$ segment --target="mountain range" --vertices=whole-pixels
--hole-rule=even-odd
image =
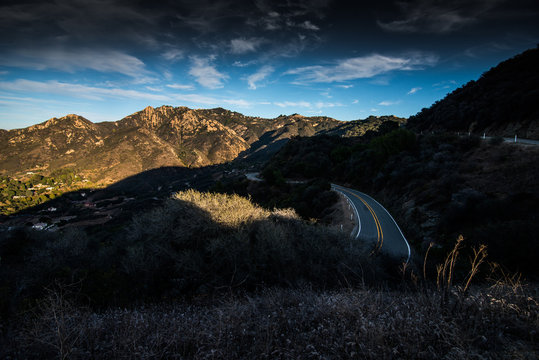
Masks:
[[[307,137],[327,133],[343,136],[361,135],[370,130],[375,130],[386,121],[402,123],[406,120],[394,117],[372,117],[365,120],[346,122],[326,117],[307,117],[296,114],[271,119],[247,116],[221,108],[207,109],[192,109],[185,107],[162,106],[155,108],[149,106],[144,109],[115,122],[94,123],[81,116],[72,114],[59,118],[52,118],[42,123],[22,129],[0,130],[0,174],[14,176],[30,172],[48,173],[60,168],[72,167],[91,180],[109,183],[146,170],[166,166],[199,167],[227,162],[239,158],[264,159],[282,147],[287,140],[295,136]]]

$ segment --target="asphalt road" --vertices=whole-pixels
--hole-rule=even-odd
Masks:
[[[382,252],[398,259],[408,262],[410,257],[410,248],[408,243],[402,232],[393,218],[385,208],[370,196],[358,191],[333,184],[332,189],[346,196],[355,208],[355,216],[359,216],[358,226],[353,233],[356,239],[371,242]]]
[[[514,138],[510,138],[504,137],[504,142],[515,143],[519,144],[534,145],[539,145],[539,140],[521,139],[519,138],[518,137],[516,143]],[[488,137],[487,137],[485,138],[490,138]]]

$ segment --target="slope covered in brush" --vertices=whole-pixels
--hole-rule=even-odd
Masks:
[[[536,103],[539,98],[539,47],[527,51],[501,63],[483,74],[478,80],[472,81],[450,93],[443,99],[434,103],[430,108],[421,110],[417,115],[409,117],[408,128],[418,131],[436,131],[469,132],[479,134],[486,133],[491,136],[512,136],[517,135],[522,138],[539,139],[539,108]]]

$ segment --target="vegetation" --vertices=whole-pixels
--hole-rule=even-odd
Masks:
[[[298,179],[322,178],[335,181],[346,182],[355,185],[362,185],[367,181],[374,178],[390,157],[400,152],[413,150],[416,145],[416,134],[404,129],[397,129],[381,135],[372,137],[370,140],[362,138],[353,138],[345,139],[333,136],[319,136],[311,138],[295,138],[267,164],[261,175],[280,174],[287,178]]]
[[[328,210],[335,204],[338,199],[337,194],[331,190],[331,185],[328,181],[321,179],[316,179],[308,181],[296,183],[291,183],[287,182],[279,171],[268,168],[262,174],[267,181],[263,183],[259,182],[251,182],[244,178],[232,180],[224,183],[220,182],[212,187],[214,191],[251,197],[253,201],[267,209],[282,208],[293,208],[299,216],[306,220],[314,220],[318,222],[323,222],[327,220]]]
[[[431,241],[437,244],[431,255],[441,261],[444,253],[452,248],[453,240],[461,233],[472,245],[487,244],[492,260],[500,262],[514,271],[522,271],[531,276],[539,276],[539,268],[531,257],[539,250],[536,235],[539,231],[539,224],[534,220],[538,215],[537,202],[539,198],[539,189],[535,180],[539,175],[536,164],[539,160],[539,152],[534,147],[524,148],[509,144],[501,144],[496,141],[483,142],[477,137],[461,137],[450,135],[428,135],[419,137],[407,130],[399,129],[371,139],[322,136],[305,139],[293,139],[270,161],[262,172],[271,182],[274,178],[303,179],[321,178],[328,182],[346,184],[371,194],[389,208],[415,247],[424,252]]]
[[[74,300],[76,287],[51,287],[33,310],[22,315],[18,321],[5,328],[8,336],[0,337],[0,357],[105,359],[112,358],[168,358],[175,357],[199,359],[206,358],[271,358],[278,357],[300,359],[325,358],[404,359],[461,358],[518,359],[534,358],[537,350],[535,339],[538,322],[539,305],[531,295],[535,289],[525,286],[513,277],[505,277],[491,286],[469,287],[469,280],[462,289],[452,277],[458,257],[459,240],[438,271],[438,288],[415,279],[416,288],[405,287],[398,290],[360,288],[328,291],[313,290],[306,287],[292,288],[264,288],[256,293],[245,294],[231,293],[217,301],[178,302],[163,304],[96,310],[80,305]],[[221,214],[217,217],[229,224],[237,224],[246,220]],[[482,261],[471,260],[470,280]],[[212,209],[213,199],[205,204]],[[235,204],[241,208],[246,204]]]
[[[9,215],[28,208],[44,203],[61,195],[64,193],[93,185],[79,176],[74,169],[60,169],[53,172],[48,176],[35,173],[28,173],[27,177],[19,180],[8,176],[0,176],[0,215]]]
[[[133,302],[154,301],[208,295],[231,289],[255,289],[268,286],[296,286],[307,283],[320,288],[330,288],[372,280],[374,276],[374,267],[360,277],[357,272],[370,261],[362,254],[369,252],[357,244],[353,246],[337,230],[305,223],[291,210],[265,210],[238,196],[203,193],[191,190],[178,193],[162,206],[136,216],[124,226],[112,225],[108,232],[68,228],[60,232],[39,232],[26,228],[0,233],[0,281],[2,314],[6,315],[40,297],[44,288],[56,282],[64,284],[79,284],[81,299],[86,299],[95,305],[128,304]]]
[[[539,48],[534,48],[501,63],[483,74],[477,81],[471,81],[447,95],[444,99],[437,101],[430,107],[409,118],[407,127],[418,131],[436,131],[471,132],[482,135],[485,131],[489,136],[495,135],[512,137],[516,134],[520,137],[534,139],[539,139],[539,112],[536,101],[539,96],[539,75],[535,66],[539,61]]]
[[[527,289],[516,276],[499,275],[503,268],[492,263],[490,273],[486,266],[486,249],[459,238],[448,255],[436,256],[434,247],[425,258],[422,272],[415,264],[402,268],[397,278],[396,264],[369,256],[370,250],[350,241],[338,231],[304,222],[291,210],[267,210],[238,195],[213,194],[189,190],[177,193],[162,205],[137,215],[123,223],[113,222],[105,226],[65,228],[58,232],[40,232],[25,228],[0,233],[0,294],[3,324],[0,328],[0,357],[41,358],[206,358],[288,357],[377,358],[532,358],[537,351],[534,338],[538,323],[539,305],[534,298],[534,288]],[[378,154],[382,173],[409,145],[406,133],[399,132],[351,149],[352,154],[360,149]],[[328,183],[318,180],[294,185],[305,190]],[[282,173],[269,188],[287,185]],[[464,243],[477,255],[466,262]],[[413,140],[412,152],[423,148],[421,138]],[[472,284],[478,273],[485,282]]]

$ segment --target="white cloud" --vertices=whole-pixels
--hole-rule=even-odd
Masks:
[[[346,89],[351,88],[355,85],[349,85],[351,84],[345,85],[347,84],[343,84],[341,85],[335,85],[335,87],[343,88]]]
[[[322,108],[326,108],[339,107],[344,105],[340,103],[338,103],[322,102],[318,102],[314,104],[315,107],[320,109]]]
[[[301,28],[303,28],[307,30],[311,30],[316,31],[320,30],[320,28],[314,24],[313,24],[309,21],[307,20],[302,23],[298,25]]]
[[[360,101],[356,99],[352,101],[352,104],[358,104],[359,102]]]
[[[228,104],[237,106],[242,107],[250,107],[252,104],[248,101],[241,99],[227,99],[223,100],[223,102]]]
[[[163,74],[163,76],[167,81],[171,81],[173,77],[173,75],[170,71],[166,70],[164,70],[162,76]]]
[[[250,52],[255,52],[262,43],[264,39],[256,38],[252,38],[248,39],[244,38],[237,38],[230,41],[230,49],[231,53],[236,54],[242,54]]]
[[[414,94],[419,91],[423,89],[420,87],[413,87],[415,88],[411,88],[409,92],[406,94],[410,95]]]
[[[229,76],[220,72],[212,65],[210,63],[211,57],[210,59],[206,59],[194,56],[191,59],[192,65],[188,73],[196,78],[194,79],[201,85],[207,88],[212,89],[216,89],[224,87],[223,82]]]
[[[454,80],[446,80],[439,82],[432,85],[434,88],[439,89],[449,89],[456,86],[457,84],[458,83]]]
[[[0,65],[19,67],[40,70],[53,69],[71,73],[80,70],[84,70],[88,69],[106,73],[115,72],[135,78],[147,78],[151,73],[145,68],[145,64],[138,58],[116,50],[106,50],[79,48],[35,48],[31,49],[21,49],[12,54],[4,56],[0,58]]]
[[[248,107],[253,105],[244,99],[232,99],[211,97],[198,94],[160,94],[115,88],[105,88],[54,81],[41,82],[37,81],[22,79],[9,82],[0,82],[0,90],[18,92],[22,92],[26,94],[37,93],[53,94],[70,97],[94,100],[99,101],[111,99],[109,98],[132,99],[147,101],[158,101],[164,103],[168,103],[187,102],[208,105],[217,105],[228,104],[243,107]]]
[[[432,66],[437,63],[438,58],[432,55],[420,53],[415,53],[397,57],[387,56],[376,54],[360,57],[346,59],[338,61],[335,65],[323,66],[319,65],[313,66],[302,67],[290,70],[284,74],[297,75],[297,83],[314,82],[324,82],[324,83],[344,81],[365,78],[370,78],[393,71],[418,70],[422,69],[427,66]]]
[[[243,68],[241,67],[246,67],[251,65],[254,64],[254,61],[243,62],[239,61],[235,61],[232,65],[233,66]]]
[[[311,107],[311,103],[304,101],[294,102],[287,101],[283,102],[274,102],[274,105],[281,107]]]
[[[28,93],[39,93],[56,94],[64,96],[82,98],[94,100],[103,100],[112,97],[135,99],[163,101],[169,101],[168,97],[164,95],[142,92],[135,90],[129,90],[117,88],[103,88],[84,85],[61,82],[55,80],[43,82],[23,79],[19,79],[11,82],[0,82],[0,89]]]
[[[220,101],[214,97],[210,97],[198,94],[175,94],[171,95],[171,99],[173,99],[173,101],[182,101],[200,104],[209,105],[216,105],[220,103]]]
[[[385,100],[387,101],[383,101],[378,104],[378,105],[383,106],[390,106],[399,104],[402,101],[398,100],[400,101],[391,101]]]
[[[333,98],[333,97],[330,92],[329,90],[327,91],[321,92],[320,95],[325,97],[328,98]]]
[[[259,82],[263,80],[272,73],[273,73],[274,69],[274,68],[268,65],[261,67],[256,73],[255,73],[247,77],[247,81],[249,86],[249,89],[253,89],[253,90],[257,88],[257,82]]]
[[[163,58],[164,58],[169,61],[174,62],[184,58],[184,56],[185,56],[183,51],[179,49],[169,49],[162,54]]]
[[[190,84],[167,84],[166,87],[177,90],[194,90],[194,86]]]

